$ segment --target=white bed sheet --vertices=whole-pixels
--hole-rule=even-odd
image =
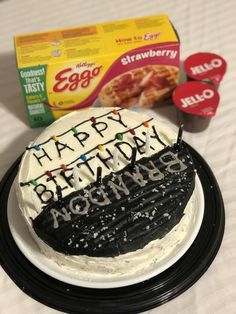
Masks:
[[[225,205],[226,217],[226,227],[223,243],[215,260],[208,270],[199,281],[184,293],[175,299],[157,308],[147,312],[153,314],[182,313],[180,314],[236,313],[236,199],[235,195],[236,171],[236,107],[236,1],[208,0],[178,0],[154,1],[129,0],[111,1],[73,0],[69,1],[57,0],[48,1],[44,0],[0,0],[0,149],[0,178],[26,146],[42,129],[29,129],[15,64],[13,35],[17,33],[23,33],[111,20],[161,13],[168,14],[179,33],[181,40],[181,61],[194,52],[205,51],[219,53],[228,61],[228,70],[219,90],[221,98],[220,105],[216,116],[206,130],[200,133],[185,133],[185,140],[198,150],[210,165],[217,179],[222,191]],[[41,304],[24,294],[0,268],[0,314],[38,313],[45,314],[60,313]],[[160,113],[165,119],[173,121],[177,119],[173,108],[166,107]]]

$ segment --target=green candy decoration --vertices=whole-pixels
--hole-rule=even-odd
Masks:
[[[123,138],[123,134],[119,133],[116,134],[116,139],[121,140],[122,142]]]
[[[75,134],[79,133],[78,132],[76,128],[74,127],[72,128],[71,129],[74,134]]]

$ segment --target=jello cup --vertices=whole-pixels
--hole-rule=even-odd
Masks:
[[[183,84],[177,87],[174,92],[172,96],[173,101],[177,108],[177,116],[179,124],[184,124],[184,130],[191,132],[199,132],[205,130],[208,126],[211,120],[211,118],[215,116],[217,108],[219,103],[220,97],[218,91],[210,84],[203,82],[194,81],[190,81]]]
[[[227,65],[226,61],[220,56],[213,53],[203,52],[201,53],[197,53],[189,56],[184,62],[184,69],[186,73],[188,81],[199,81],[206,82],[213,85],[217,90],[221,82],[226,71]]]

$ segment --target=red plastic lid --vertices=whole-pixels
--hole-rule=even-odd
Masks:
[[[211,117],[215,115],[219,103],[220,97],[218,91],[211,85],[207,83],[203,82],[194,81],[190,81],[181,85],[177,87],[173,93],[172,97],[175,104],[179,109],[190,114],[197,115],[204,117]]]
[[[219,84],[223,78],[224,75],[226,71],[227,64],[225,60],[220,56],[216,54],[210,53],[197,53],[188,57],[184,62],[184,68],[187,75],[189,77],[195,80],[202,81],[200,80],[205,80],[210,81],[215,84]]]

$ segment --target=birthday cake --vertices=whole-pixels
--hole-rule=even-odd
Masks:
[[[20,207],[31,234],[43,253],[63,267],[71,270],[86,279],[103,278],[125,278],[132,274],[140,273],[163,258],[184,239],[191,221],[194,209],[195,169],[187,147],[167,125],[145,115],[120,108],[91,108],[69,114],[58,120],[43,131],[36,140],[28,146],[20,164],[16,185],[17,195]]]

